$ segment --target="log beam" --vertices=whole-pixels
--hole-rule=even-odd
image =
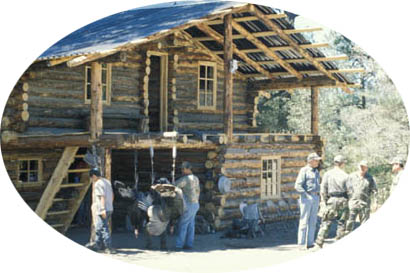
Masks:
[[[226,134],[228,143],[231,143],[232,139],[233,129],[233,110],[232,106],[233,102],[233,75],[230,68],[233,57],[233,52],[232,29],[232,13],[224,16],[224,89],[225,93],[224,102],[224,133]]]
[[[318,88],[311,87],[311,134],[314,135],[319,135],[319,92]]]
[[[282,90],[298,88],[307,88],[312,86],[316,87],[327,86],[336,86],[336,81],[324,76],[315,76],[313,77],[305,78],[300,81],[295,78],[289,78],[273,80],[265,80],[253,81],[249,82],[247,89],[248,92],[254,92],[270,90]]]
[[[91,65],[91,93],[90,116],[90,134],[91,140],[97,140],[102,133],[103,123],[102,113],[103,111],[102,92],[102,80],[101,75],[102,68],[101,64],[97,62],[93,62]]]

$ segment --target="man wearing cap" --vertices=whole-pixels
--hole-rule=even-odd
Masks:
[[[199,209],[199,201],[200,189],[199,178],[192,174],[191,165],[189,162],[183,162],[181,166],[181,171],[184,176],[178,179],[175,183],[177,187],[181,189],[183,193],[184,205],[184,211],[178,222],[178,227],[176,239],[176,251],[181,251],[179,250],[185,249],[189,250],[193,248],[194,239],[195,233],[195,218],[196,214]]]
[[[368,164],[366,160],[362,160],[358,166],[359,170],[349,175],[348,182],[348,190],[349,200],[348,204],[349,208],[349,217],[346,226],[346,233],[353,231],[355,221],[358,215],[360,224],[364,223],[368,219],[370,215],[370,211],[371,195],[376,193],[377,189],[375,181],[372,176],[368,172]]]
[[[93,186],[92,197],[95,215],[92,216],[95,220],[95,243],[87,247],[97,251],[101,251],[104,250],[104,252],[109,254],[113,254],[116,252],[112,249],[111,242],[111,236],[109,228],[109,224],[113,211],[113,202],[114,196],[112,188],[111,183],[108,179],[102,177],[100,171],[97,169],[91,169],[89,173],[90,178],[93,182]]]
[[[345,234],[345,221],[348,216],[348,203],[347,186],[348,174],[343,169],[345,165],[345,160],[343,156],[337,155],[334,159],[334,167],[325,173],[322,180],[320,193],[321,197],[322,206],[324,206],[323,214],[321,216],[322,220],[316,241],[316,245],[321,248],[328,233],[329,228],[333,220],[337,220],[337,231],[336,240],[340,239]]]
[[[392,171],[394,175],[392,183],[390,189],[390,194],[391,194],[397,185],[402,174],[404,166],[404,162],[401,158],[397,157],[393,159],[391,163],[392,167]]]
[[[320,175],[317,168],[321,159],[316,153],[310,153],[307,158],[307,165],[300,170],[295,183],[295,189],[300,195],[299,199],[300,215],[298,234],[298,245],[303,249],[307,249],[314,246],[314,239],[316,228],[317,216],[319,205],[319,198],[320,184],[319,186]]]

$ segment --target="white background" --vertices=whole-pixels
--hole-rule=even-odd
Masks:
[[[87,24],[112,14],[140,6],[164,1],[132,1],[128,0],[116,1],[95,0],[81,1],[54,1],[48,0],[26,1],[1,1],[1,14],[0,18],[1,38],[0,109],[4,109],[5,102],[18,78],[41,53],[64,36]],[[407,37],[409,36],[408,23],[409,16],[405,1],[375,1],[353,0],[335,1],[317,0],[303,1],[277,0],[275,1],[249,1],[255,3],[287,10],[318,22],[350,38],[377,60],[392,79],[403,98],[408,110],[410,101],[408,93],[410,55]],[[0,267],[1,272],[82,272],[96,270],[124,272],[151,271],[146,268],[142,269],[92,253],[54,231],[37,217],[20,198],[9,179],[2,163],[0,163],[0,206],[1,210],[0,235],[1,262]],[[395,193],[385,204],[364,226],[336,244],[302,258],[264,270],[264,272],[347,272],[390,272],[408,272],[410,238],[409,231],[409,175],[407,170]]]

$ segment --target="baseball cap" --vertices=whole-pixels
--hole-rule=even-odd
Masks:
[[[321,160],[321,157],[316,153],[312,153],[308,155],[307,160],[307,161],[316,160]]]
[[[363,160],[359,162],[359,166],[363,166],[368,167],[368,162],[365,160]]]
[[[404,163],[403,159],[400,158],[400,157],[396,157],[389,163],[392,164],[397,164],[404,165]]]
[[[334,157],[334,162],[340,163],[344,163],[346,162],[345,158],[341,155],[338,155]]]
[[[186,161],[184,161],[183,163],[182,161],[181,168],[182,169],[191,169],[192,167],[190,163]]]
[[[95,176],[100,177],[101,175],[101,173],[98,168],[94,168],[90,170],[89,173],[90,178],[92,175],[97,175]]]

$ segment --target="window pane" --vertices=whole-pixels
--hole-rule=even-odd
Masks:
[[[205,89],[205,80],[200,80],[199,84],[200,83],[199,89],[201,90],[199,91],[204,91]]]
[[[209,92],[213,92],[213,81],[211,80],[207,80],[207,89]]]
[[[206,66],[202,66],[201,64],[200,69],[200,78],[205,78],[206,72]]]
[[[91,82],[91,68],[89,67],[86,68],[87,76],[87,83],[90,84]]]
[[[20,164],[19,169],[22,170],[27,170],[28,168],[28,161],[24,160],[19,162],[21,163]]]
[[[25,182],[29,181],[27,179],[27,172],[21,172],[19,175],[19,181],[21,182]]]
[[[268,160],[268,170],[272,170],[272,161],[270,160]]]
[[[207,72],[207,78],[212,79],[213,79],[214,72],[214,68],[210,66],[206,67],[208,68],[207,70],[208,74]]]
[[[206,102],[207,106],[213,106],[213,93],[208,93],[206,97]]]
[[[265,160],[263,160],[263,165],[262,163],[263,167],[262,170],[265,171],[267,170],[267,161]]]
[[[199,100],[200,106],[205,106],[205,93],[204,92],[200,92],[200,96]]]
[[[102,71],[102,83],[105,84],[107,83],[107,71],[108,70],[104,69]]]
[[[106,101],[107,95],[107,87],[108,86],[104,85],[102,87],[102,100],[105,101]]]
[[[30,160],[30,170],[38,170],[38,161],[36,160]]]
[[[91,98],[91,85],[89,84],[87,84],[86,97],[87,100],[90,100]]]
[[[29,182],[37,182],[38,180],[38,173],[36,172],[30,172],[29,177]]]

